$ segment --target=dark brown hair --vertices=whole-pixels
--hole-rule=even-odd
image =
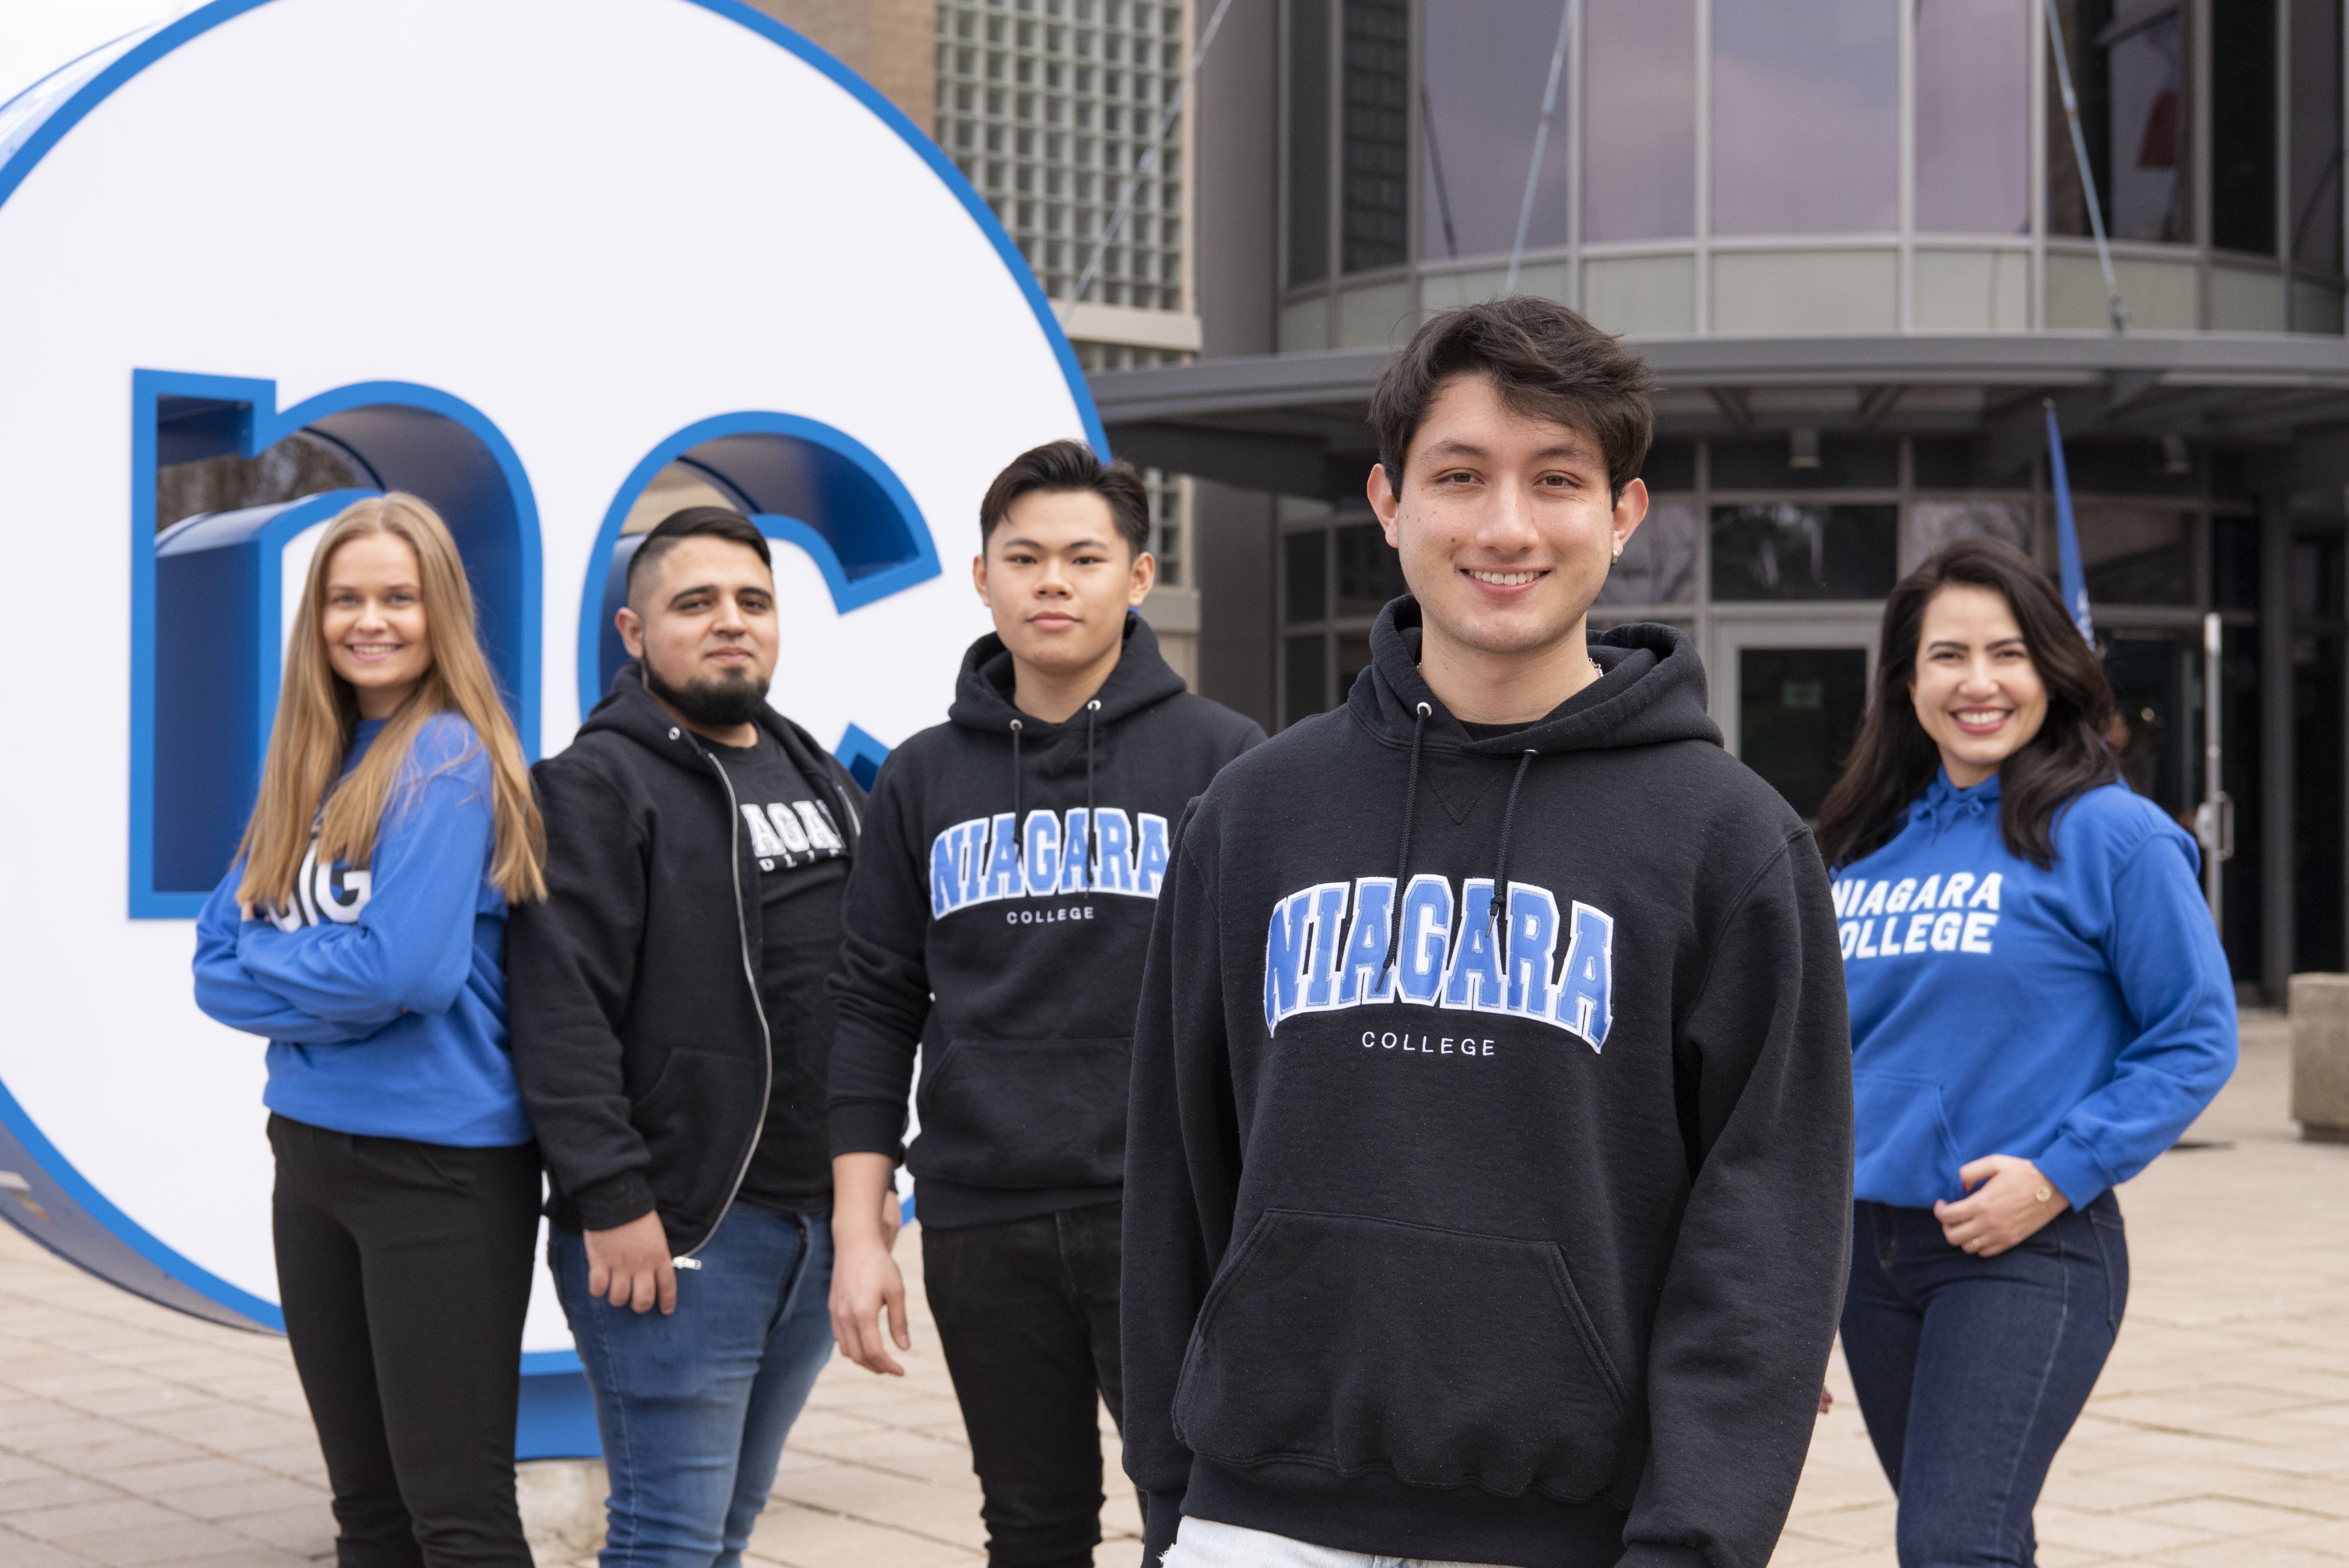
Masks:
[[[1069,439],[1040,445],[1019,456],[994,479],[981,502],[980,513],[982,548],[1017,500],[1031,493],[1094,493],[1107,502],[1116,530],[1136,556],[1149,550],[1151,525],[1148,492],[1134,470],[1122,462],[1104,462],[1084,443]]]
[[[1407,450],[1444,384],[1457,375],[1484,375],[1512,410],[1581,431],[1598,442],[1607,463],[1611,500],[1639,473],[1652,437],[1651,378],[1646,363],[1575,311],[1547,299],[1516,296],[1443,311],[1423,324],[1388,366],[1371,399],[1368,417],[1389,482],[1399,492]]]
[[[1947,586],[1974,587],[1999,593],[2008,603],[2049,701],[2039,732],[2001,764],[2001,828],[2008,851],[2045,869],[2054,862],[2054,822],[2060,810],[2078,794],[2119,776],[2105,735],[2115,710],[2112,691],[2102,663],[2065,610],[2054,585],[2024,553],[2002,540],[1975,536],[1949,545],[1897,585],[1886,603],[1870,707],[1843,773],[1822,804],[1816,834],[1821,851],[1829,867],[1847,866],[1880,846],[1897,832],[1905,808],[1928,788],[1941,763],[1938,747],[1916,717],[1911,691],[1926,610],[1933,597]]]
[[[634,586],[642,575],[685,538],[698,536],[717,537],[750,548],[771,571],[772,556],[766,536],[748,516],[726,507],[702,505],[684,508],[670,514],[643,536],[643,541],[628,559],[624,585],[632,604]]]

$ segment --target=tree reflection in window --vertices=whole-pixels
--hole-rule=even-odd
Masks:
[[[1652,503],[1643,523],[1633,535],[1602,586],[1596,602],[1603,606],[1692,602],[1695,597],[1699,520],[1696,507],[1685,502]]]
[[[297,432],[250,459],[228,455],[158,467],[156,518],[159,532],[190,516],[274,504],[334,490],[371,486],[376,483],[337,444],[305,432]]]
[[[1890,504],[1830,504],[1772,502],[1718,505],[1713,509],[1711,588],[1715,600],[1857,600],[1883,597],[1893,586],[1897,573],[1896,505]]]

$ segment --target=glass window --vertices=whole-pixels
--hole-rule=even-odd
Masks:
[[[1916,224],[1923,232],[2020,234],[2028,230],[2028,78],[2031,30],[2037,15],[2036,0],[1916,0],[1915,78]]]
[[[1829,504],[1780,502],[1714,506],[1712,520],[1712,595],[1717,600],[1857,600],[1883,597],[1897,579],[1896,506],[1889,504]]]
[[[1596,243],[1685,237],[1693,234],[1695,167],[1695,29],[1692,0],[1586,0],[1582,73],[1585,100],[1584,239]]]
[[[1325,535],[1319,531],[1288,535],[1284,541],[1285,619],[1292,623],[1320,621],[1326,615]]]
[[[1406,0],[1343,0],[1343,73],[1340,250],[1342,269],[1350,273],[1397,265],[1406,261],[1408,159],[1409,6]]]
[[[1666,492],[1690,490],[1695,488],[1695,442],[1688,441],[1659,441],[1651,444],[1639,474],[1651,494]]]
[[[1857,737],[1868,700],[1868,653],[1859,648],[1744,648],[1738,653],[1740,758],[1776,789],[1806,822],[1816,823],[1819,807]]]
[[[1329,276],[1330,40],[1330,0],[1290,0],[1288,33],[1288,270],[1290,287],[1314,284]]]
[[[1374,616],[1391,600],[1406,591],[1397,552],[1387,545],[1381,525],[1373,522],[1347,524],[1334,531],[1337,563],[1337,616]]]
[[[1977,465],[1980,455],[1974,442],[1965,438],[1917,438],[1912,441],[1912,472],[1914,484],[1920,490],[1992,488],[1994,477],[1980,471]],[[2018,487],[2028,483],[2028,467],[2019,465],[2011,475]]]
[[[2116,695],[2119,762],[2124,780],[2135,793],[2154,800],[2174,815],[2189,809],[2187,748],[2193,725],[2185,711],[2187,659],[2199,660],[2199,645],[2190,649],[2184,639],[2156,633],[2119,631],[2106,639],[2104,661]]]
[[[1282,720],[1285,724],[1322,711],[1325,705],[1326,665],[1326,639],[1321,634],[1286,638]]]
[[[1556,48],[1562,11],[1561,0],[1425,0],[1423,58],[1421,85],[1421,255],[1430,259],[1507,252],[1514,243],[1552,56]],[[1566,242],[1569,161],[1566,154],[1567,89],[1563,82],[1530,218],[1528,246],[1557,246]]]
[[[1965,537],[1985,536],[1999,538],[2027,552],[2031,546],[2028,511],[2022,502],[1938,500],[1919,500],[1911,504],[1909,515],[1909,547],[1911,561],[1920,564],[1945,546]]]
[[[2333,275],[2342,271],[2343,74],[2341,0],[2291,0],[2290,95],[2291,254],[2301,264]]]
[[[1817,466],[1795,468],[1791,442],[1785,435],[1775,437],[1712,442],[1712,486],[1717,490],[1763,489],[1767,490],[1839,488],[1893,489],[1899,483],[1899,443],[1894,440],[1825,437],[1819,443]]]
[[[1897,7],[1881,0],[1715,0],[1713,12],[1712,227],[1723,234],[1814,234],[1891,230],[1896,224],[1898,118]]]
[[[2219,609],[2259,609],[2261,544],[2260,526],[2255,517],[2213,516],[2211,523],[2211,605]]]
[[[1698,510],[1692,504],[1675,502],[1651,504],[1644,521],[1632,535],[1601,587],[1596,602],[1601,605],[1686,603],[1694,601],[1699,528]]]
[[[2277,62],[2274,5],[2271,2],[2221,1],[2210,7],[2212,244],[2220,247],[2266,255],[2276,254]]]
[[[2192,605],[2195,600],[2189,549],[2192,521],[2186,513],[2144,507],[2083,504],[2076,511],[2079,540],[2090,604]]]
[[[2179,0],[2116,5],[2113,0],[2054,0],[2078,97],[2082,129],[2110,238],[2127,241],[2185,241],[2192,238],[2189,134],[2191,120],[2186,93],[2184,19]],[[2050,230],[2060,234],[2086,235],[2090,231],[2077,163],[2053,68],[2048,73],[2048,192]]]

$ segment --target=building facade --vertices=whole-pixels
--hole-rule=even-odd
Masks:
[[[1275,727],[1338,702],[1366,658],[1369,620],[1401,583],[1361,495],[1372,460],[1361,410],[1386,356],[1430,310],[1516,290],[1564,300],[1640,347],[1659,374],[1659,439],[1644,474],[1656,504],[1601,601],[1598,619],[1669,619],[1696,637],[1727,742],[1808,815],[1859,722],[1883,597],[1899,575],[1952,537],[1989,532],[2054,560],[2043,404],[2061,416],[2097,628],[2129,727],[2124,763],[2132,784],[2181,816],[2202,796],[2203,616],[2220,615],[2221,784],[2238,805],[2221,926],[2246,993],[2278,999],[2289,972],[2344,964],[2344,483],[2349,483],[2349,341],[2344,341],[2344,79],[2341,0],[2057,0],[2054,37],[2041,0],[1268,0],[1235,5],[1203,71],[1194,148],[1201,356],[1188,363],[1100,371],[1093,388],[1121,454],[1195,478],[1192,578],[1202,593],[1201,687]],[[2092,230],[2091,189],[2117,285],[2108,291]],[[2080,110],[2076,143],[2059,85],[2068,72]]]
[[[1190,116],[1168,110],[1186,72],[1192,47],[1192,0],[750,0],[758,8],[801,31],[866,78],[936,140],[993,210],[1043,287],[1087,372],[1190,363],[1201,345],[1192,254],[1195,196],[1191,173]],[[1199,598],[1187,557],[1191,486],[1182,474],[1146,467],[1161,582],[1145,608],[1171,663],[1195,683]],[[657,505],[703,498],[694,475],[678,472],[647,502],[640,526],[653,525]]]

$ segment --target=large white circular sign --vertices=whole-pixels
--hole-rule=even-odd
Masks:
[[[1080,374],[1032,279],[985,206],[918,130],[834,61],[734,0],[220,0],[82,58],[0,109],[0,509],[13,582],[12,764],[0,774],[8,907],[0,949],[0,1210],[53,1247],[134,1290],[226,1322],[276,1325],[258,1043],[206,1021],[190,1001],[191,919],[240,827],[273,699],[290,576],[337,494],[159,530],[158,472],[178,462],[259,452],[301,431],[342,454],[362,487],[419,490],[451,517],[482,600],[485,634],[535,752],[560,750],[605,676],[607,578],[622,520],[657,472],[680,460],[774,535],[786,632],[774,702],[861,764],[944,712],[959,650],[987,624],[961,575],[984,485],[1012,453],[1058,436],[1103,441]],[[525,1345],[535,1371],[574,1366],[550,1291],[540,1291]]]

